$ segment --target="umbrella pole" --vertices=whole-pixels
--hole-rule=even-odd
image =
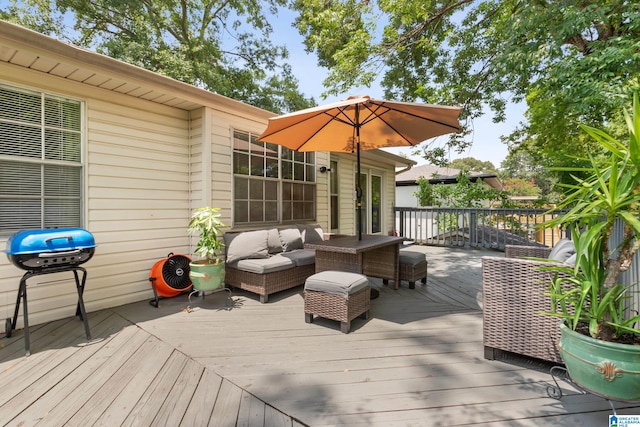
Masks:
[[[357,209],[358,235],[358,240],[362,240],[362,199],[361,176],[360,147],[360,132],[359,109],[359,104],[356,104],[355,109],[355,118],[356,140],[357,164],[357,180],[356,187]]]
[[[358,229],[358,239],[361,240],[362,238],[362,198],[361,177],[360,154],[360,144],[359,129],[358,127],[357,144],[357,183],[356,187],[357,205]]]

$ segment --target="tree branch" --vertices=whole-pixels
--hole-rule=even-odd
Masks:
[[[423,32],[429,26],[436,21],[440,21],[453,10],[463,5],[468,4],[473,2],[473,0],[460,0],[443,7],[434,14],[430,16],[424,21],[398,38],[398,40],[382,47],[387,50],[394,49],[394,47],[406,43]]]

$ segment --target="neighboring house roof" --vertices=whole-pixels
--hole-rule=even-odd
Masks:
[[[417,180],[421,177],[427,178],[431,184],[445,183],[446,184],[456,184],[460,170],[448,167],[440,167],[426,164],[417,166],[396,175],[396,186],[412,186],[417,185]],[[502,184],[496,175],[492,173],[472,172],[470,176],[471,181],[475,182],[476,180],[481,179],[493,188],[502,189]]]

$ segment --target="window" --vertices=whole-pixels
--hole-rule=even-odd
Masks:
[[[0,85],[0,234],[5,237],[23,229],[81,226],[82,214],[82,185],[83,167],[81,155],[82,137],[82,103],[48,94]]]
[[[292,221],[315,220],[315,154],[292,151],[276,144],[264,143],[257,140],[257,136],[247,132],[234,131],[233,136],[234,207],[234,224],[267,223],[274,223]]]

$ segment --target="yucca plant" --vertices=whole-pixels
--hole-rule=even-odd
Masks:
[[[638,217],[640,204],[640,102],[636,93],[631,112],[624,112],[629,132],[629,142],[621,142],[601,130],[585,126],[581,126],[604,150],[605,158],[589,156],[588,166],[583,168],[557,168],[572,173],[575,183],[567,186],[569,190],[567,198],[555,209],[566,210],[564,214],[544,224],[548,226],[570,227],[576,249],[576,261],[573,267],[553,267],[561,273],[554,275],[549,293],[552,303],[552,310],[546,314],[562,317],[570,329],[577,330],[580,325],[588,325],[588,332],[592,337],[609,341],[621,340],[625,334],[627,339],[640,336],[640,316],[636,311],[624,310],[632,288],[619,283],[619,275],[630,267],[633,258],[640,247],[640,221]],[[618,220],[623,223],[623,237],[621,243],[614,248],[609,247],[610,237]]]

